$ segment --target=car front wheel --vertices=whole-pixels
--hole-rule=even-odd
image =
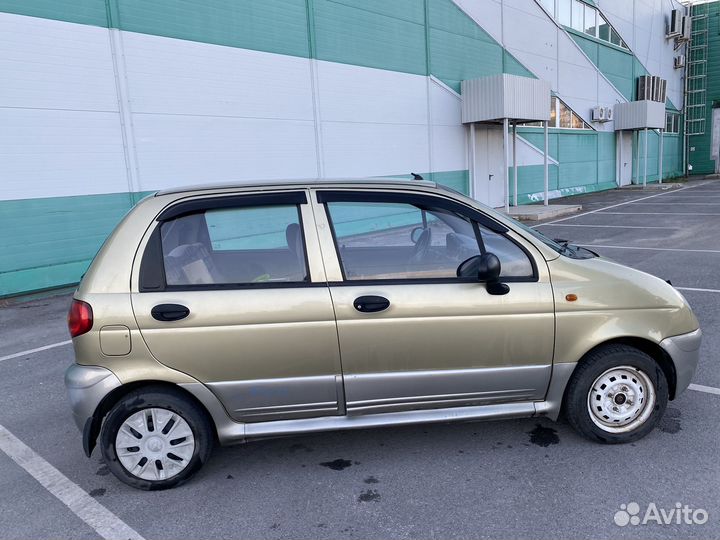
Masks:
[[[591,440],[611,444],[632,442],[645,436],[654,428],[664,413],[668,399],[668,385],[666,377],[659,365],[645,353],[627,345],[608,345],[590,353],[581,361],[569,381],[565,404],[566,415],[569,422],[578,433]]]
[[[167,388],[145,388],[131,392],[120,400],[107,415],[100,435],[102,454],[109,469],[123,482],[137,488],[147,490],[165,489],[176,486],[188,480],[208,460],[214,441],[209,421],[205,412],[180,392]]]

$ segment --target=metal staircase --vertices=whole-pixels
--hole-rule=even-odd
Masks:
[[[708,37],[709,7],[707,2],[690,6],[691,22],[691,37],[687,48],[685,94],[685,134],[690,135],[705,135],[706,124],[707,90],[707,71]]]

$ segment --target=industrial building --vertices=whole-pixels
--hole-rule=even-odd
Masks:
[[[697,172],[716,172],[719,124],[712,104],[720,104],[720,58],[710,53],[718,41],[718,2],[691,8],[670,0],[0,0],[0,297],[76,283],[110,230],[137,201],[154,190],[190,184],[277,179],[392,176],[412,178],[410,172],[452,187],[492,206],[541,203],[559,197],[682,176],[688,164]],[[536,99],[532,114],[514,112]]]

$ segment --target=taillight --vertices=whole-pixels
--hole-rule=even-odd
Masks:
[[[87,332],[92,328],[93,322],[93,313],[90,304],[79,300],[73,299],[67,318],[70,335],[74,338]]]

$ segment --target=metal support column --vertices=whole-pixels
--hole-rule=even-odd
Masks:
[[[662,184],[663,176],[663,157],[664,135],[664,130],[660,128],[659,133],[659,154],[658,158],[659,162],[659,183]]]
[[[549,145],[548,140],[549,140],[548,133],[548,121],[544,121],[544,205],[549,205],[548,198],[549,183],[548,164]]]
[[[645,187],[647,182],[647,170],[648,148],[648,128],[644,128],[644,164],[643,183],[643,187]]]
[[[639,169],[640,161],[640,130],[634,130],[635,140],[636,143],[635,148],[635,178],[633,183],[631,179],[631,183],[639,184],[640,174],[640,167]]]
[[[616,143],[618,147],[618,151],[619,155],[618,157],[617,176],[617,183],[618,187],[622,187],[623,165],[623,134],[622,130],[616,132]]]
[[[518,206],[518,181],[517,158],[517,140],[516,121],[513,121],[512,125],[513,131],[513,153],[512,157],[513,163],[513,206]]]
[[[503,164],[504,168],[503,175],[504,190],[503,188],[504,198],[504,204],[505,212],[509,214],[509,174],[508,170],[509,132],[509,123],[508,118],[503,118]]]
[[[475,123],[470,123],[470,138],[469,161],[469,167],[470,193],[473,198],[477,199],[476,188],[476,142]]]

